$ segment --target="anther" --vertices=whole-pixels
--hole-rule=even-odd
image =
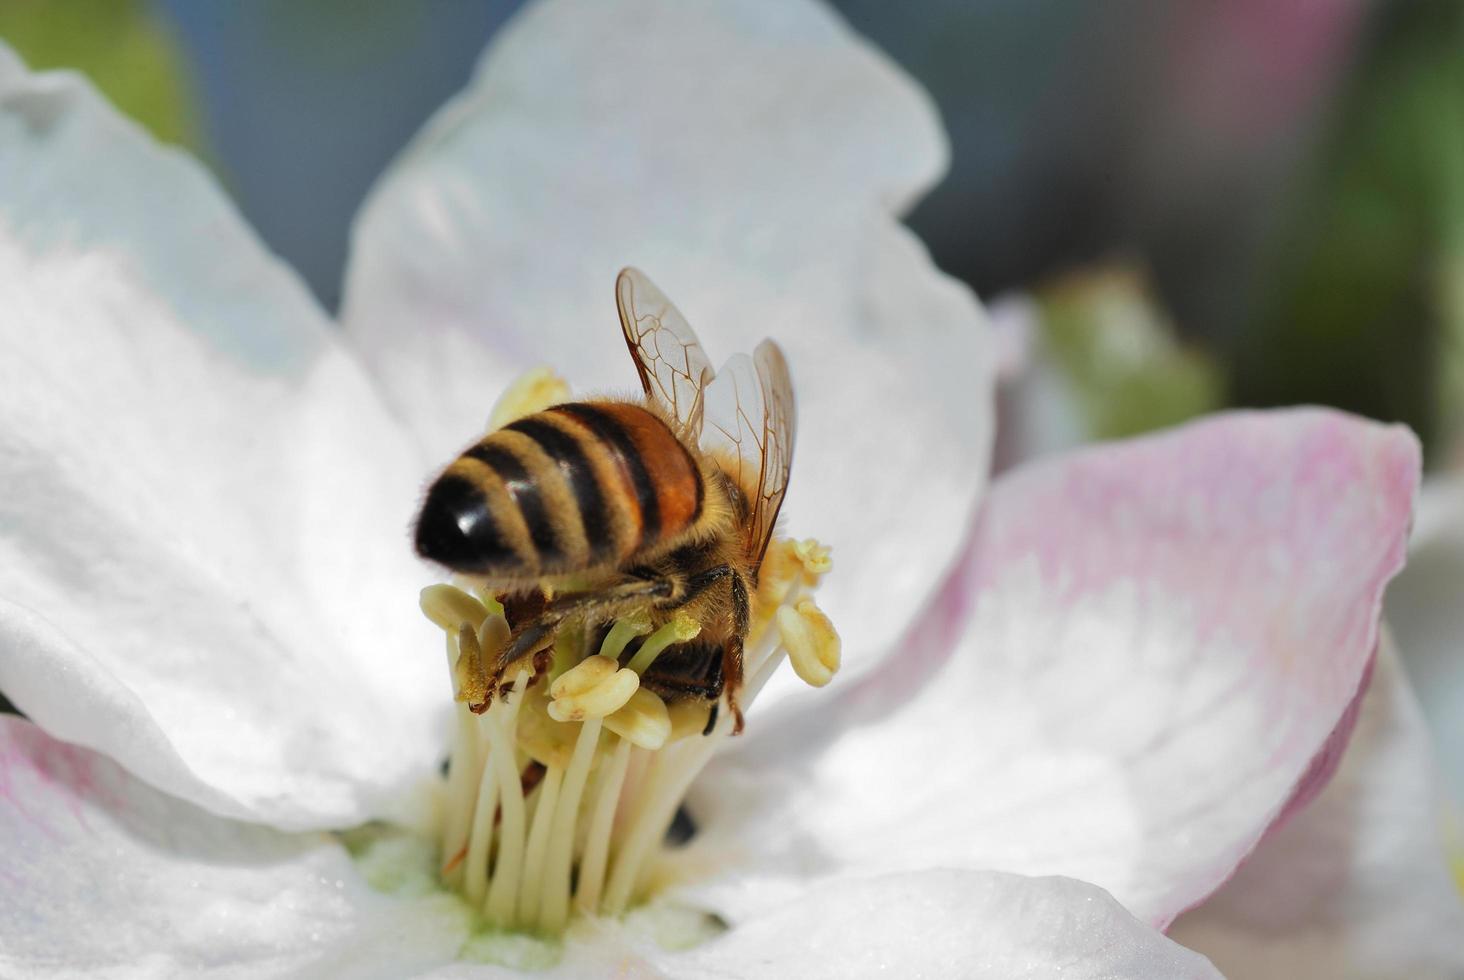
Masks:
[[[627,703],[639,688],[639,675],[632,670],[620,668],[615,660],[600,656],[592,656],[573,667],[554,681],[550,688],[551,701],[547,709],[548,716],[559,722],[581,721],[591,718],[601,718],[618,710]]]
[[[689,736],[702,734],[707,727],[711,708],[707,703],[689,699],[682,699],[667,706],[671,728],[667,741],[673,742]]]
[[[549,702],[540,685],[528,690],[523,697],[523,703],[517,714],[515,736],[518,746],[533,760],[549,768],[564,767],[569,763],[578,735],[579,726],[563,723],[551,717],[549,710]]]
[[[813,586],[817,584],[818,580],[832,568],[830,549],[815,539],[809,538],[794,543],[793,552],[803,567],[806,585]]]
[[[473,628],[466,622],[459,627],[457,641],[459,653],[454,668],[454,675],[456,691],[455,700],[466,703],[476,714],[485,709],[489,699],[489,689],[486,670],[484,666],[481,646]]]
[[[462,624],[467,623],[475,630],[481,625],[488,615],[488,609],[477,598],[454,586],[447,584],[434,584],[423,589],[420,595],[419,606],[428,619],[441,628],[454,633]]]
[[[654,751],[664,746],[672,734],[673,726],[666,704],[653,691],[639,687],[620,709],[604,718],[605,728],[641,748]]]
[[[790,662],[798,676],[811,686],[820,687],[828,684],[839,667],[841,646],[838,635],[829,619],[811,599],[804,599],[792,608],[785,606],[778,609],[776,616],[780,637],[788,652]]]
[[[489,431],[494,431],[518,419],[570,400],[571,394],[568,384],[547,366],[541,366],[529,370],[516,379],[500,397],[492,409],[488,425]]]

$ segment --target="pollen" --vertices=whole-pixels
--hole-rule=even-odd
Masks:
[[[733,711],[719,710],[695,692],[683,694],[655,673],[656,662],[669,651],[702,635],[704,624],[684,614],[652,620],[650,608],[632,609],[610,622],[569,621],[560,626],[549,655],[499,663],[514,635],[498,597],[442,583],[421,591],[422,613],[442,630],[457,722],[441,799],[438,873],[443,885],[462,894],[494,934],[560,935],[575,916],[618,916],[652,897],[659,883],[672,880],[664,840],[689,786],[732,733]],[[829,568],[828,550],[814,541],[773,540],[769,547],[752,602],[752,626],[745,649],[741,706],[747,708],[786,658],[800,678],[817,687],[829,682],[839,665],[839,635],[810,595]],[[531,410],[549,389],[529,385],[516,394],[513,411]]]

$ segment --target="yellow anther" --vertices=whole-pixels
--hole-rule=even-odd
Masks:
[[[648,616],[642,611],[617,619],[607,634],[601,646],[600,656],[617,659],[632,638],[650,633],[651,623]]]
[[[483,660],[482,650],[475,632],[467,623],[463,623],[458,630],[457,641],[459,653],[454,666],[454,677],[456,689],[455,700],[474,706],[485,704],[488,699],[487,675]]]
[[[667,742],[673,731],[672,721],[666,705],[655,693],[645,688],[638,688],[624,706],[604,719],[605,728],[639,747],[650,750],[658,750]]]
[[[456,632],[462,624],[467,623],[475,630],[480,626],[488,615],[488,609],[476,598],[451,584],[435,584],[421,590],[419,602],[421,610],[433,623],[450,632]]]
[[[490,614],[478,628],[476,634],[478,643],[482,649],[485,660],[496,660],[497,657],[508,644],[511,636],[511,628],[502,614]]]
[[[819,578],[832,568],[830,549],[815,539],[810,538],[794,543],[793,552],[803,568],[805,585],[815,586]]]
[[[550,717],[549,704],[542,685],[536,685],[527,691],[517,715],[516,740],[518,747],[532,759],[546,766],[564,767],[569,764],[581,726],[563,723]]]
[[[812,588],[817,586],[821,578],[832,566],[829,549],[814,539],[805,539],[801,541],[779,538],[772,541],[765,555],[759,574],[758,604],[761,608],[770,610],[784,603],[798,586]]]
[[[710,706],[705,702],[694,700],[679,700],[667,706],[671,727],[671,731],[667,741],[673,742],[694,735],[701,735],[705,730],[710,713]]]
[[[506,389],[495,404],[490,414],[489,430],[493,431],[516,420],[569,400],[571,396],[569,385],[548,367],[540,366],[525,372]]]
[[[672,644],[694,639],[701,632],[701,624],[683,615],[677,615],[674,619],[658,629],[645,640],[627,667],[637,673],[642,673],[652,665],[657,656]]]
[[[812,600],[804,599],[793,608],[780,607],[777,612],[777,623],[781,639],[789,654],[789,659],[797,675],[811,686],[818,687],[826,685],[837,671],[840,660],[840,640],[831,622]]]
[[[556,679],[550,687],[550,695],[553,700],[576,695],[592,690],[620,668],[614,659],[602,656],[592,656],[583,660]]]
[[[504,609],[496,594],[489,589],[484,587],[473,588],[472,593],[485,607],[490,613],[500,615],[504,614]]]
[[[558,722],[573,722],[606,716],[618,710],[628,702],[639,687],[639,675],[632,670],[618,668],[616,661],[603,657],[595,656],[586,659],[556,680],[549,690],[552,699],[547,708],[548,715]]]

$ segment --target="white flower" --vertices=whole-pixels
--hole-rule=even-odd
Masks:
[[[1366,700],[1383,584],[1400,564],[1418,462],[1404,433],[1317,411],[1231,417],[1025,469],[995,486],[970,534],[990,437],[990,369],[980,313],[967,293],[938,274],[892,216],[939,174],[944,144],[925,99],[822,9],[780,2],[599,4],[561,0],[532,6],[495,43],[468,92],[437,117],[377,191],[359,222],[343,317],[349,351],[295,279],[268,258],[196,165],[149,143],[70,75],[32,75],[0,53],[0,686],[31,719],[0,718],[0,973],[30,975],[504,975],[502,968],[453,960],[473,947],[467,910],[446,892],[373,888],[333,833],[373,819],[409,820],[447,745],[440,637],[415,611],[427,573],[410,561],[406,527],[424,476],[477,428],[494,396],[523,366],[548,358],[580,387],[629,385],[608,291],[615,268],[635,262],[667,286],[717,355],[771,333],[788,348],[803,411],[787,526],[833,543],[837,565],[818,595],[845,638],[845,674],[824,694],[769,689],[740,745],[694,791],[698,835],[669,865],[681,879],[665,896],[724,915],[727,934],[678,954],[611,920],[581,921],[567,937],[559,975],[1216,976],[1212,966],[1158,931],[1220,886],[1273,825],[1321,785],[1361,706],[1364,732],[1409,737],[1409,700],[1385,656]],[[1458,972],[1458,910],[1438,898],[1424,833],[1392,841],[1420,870],[1317,918],[1324,883],[1292,905],[1314,946],[1357,933],[1377,938],[1333,972]],[[1338,782],[1281,834],[1371,787],[1370,755],[1350,753]],[[1216,957],[1253,924],[1231,916],[1192,933]],[[1407,742],[1369,750],[1400,754],[1406,802],[1427,783]],[[1374,845],[1370,837],[1324,851],[1323,866]],[[1403,934],[1374,929],[1379,916],[1431,927]]]

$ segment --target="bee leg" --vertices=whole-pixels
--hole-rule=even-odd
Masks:
[[[691,698],[695,698],[709,703],[709,713],[702,735],[710,734],[717,722],[724,685],[722,670],[722,650],[709,645],[695,661],[663,669],[655,664],[642,673],[640,685],[668,701]]]
[[[661,608],[677,608],[689,603],[714,585],[725,582],[730,595],[734,634],[723,649],[719,670],[716,674],[718,690],[726,695],[728,706],[734,717],[733,735],[740,734],[744,726],[744,718],[738,702],[738,694],[743,683],[745,638],[750,628],[750,600],[747,585],[743,575],[730,565],[724,564],[700,571],[686,580],[686,589],[672,602],[666,604]],[[716,720],[715,704],[706,731],[710,731]]]
[[[723,656],[723,672],[727,680],[725,691],[728,707],[734,717],[733,735],[740,735],[744,726],[744,717],[738,702],[738,694],[742,682],[743,666],[743,639],[733,637],[726,645]]]
[[[688,604],[704,592],[718,583],[728,579],[739,577],[731,565],[724,564],[701,571],[685,579],[685,590],[671,602],[664,604],[662,608],[679,608]]]
[[[591,612],[606,618],[629,607],[672,594],[675,586],[669,579],[636,579],[603,589],[563,594],[550,601],[538,616],[522,624],[496,660],[491,676],[497,681],[512,663],[541,650],[551,644],[561,622],[572,615]]]
[[[724,648],[721,669],[728,706],[734,717],[733,735],[740,735],[744,726],[744,718],[738,702],[738,696],[743,683],[744,661],[744,640],[750,628],[750,602],[745,582],[740,574],[733,574],[730,579],[734,632]]]
[[[652,578],[636,578],[608,588],[563,594],[550,601],[543,616],[558,621],[574,614],[593,613],[602,618],[611,618],[631,607],[664,598],[674,594],[676,584],[669,578],[656,577]]]
[[[714,728],[718,719],[722,693],[725,689],[725,679],[723,673],[723,657],[719,651],[713,659],[711,666],[711,674],[709,682],[712,703],[707,722],[702,732],[703,736],[710,735]]]

